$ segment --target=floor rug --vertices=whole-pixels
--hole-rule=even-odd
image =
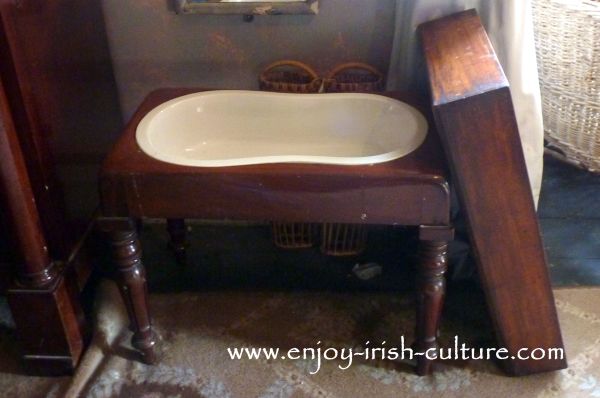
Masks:
[[[0,388],[4,397],[182,397],[262,397],[266,398],[309,397],[498,397],[515,396],[538,397],[600,397],[600,288],[562,288],[554,291],[570,368],[562,371],[519,378],[505,376],[492,360],[448,360],[437,363],[432,376],[421,377],[414,375],[411,360],[393,361],[374,355],[374,359],[354,357],[351,366],[346,358],[317,361],[317,349],[333,348],[359,351],[371,347],[399,347],[403,335],[408,346],[413,336],[414,304],[410,294],[376,293],[279,292],[269,291],[219,291],[151,294],[150,301],[156,328],[161,338],[161,362],[154,366],[141,365],[129,344],[126,316],[117,291],[112,283],[106,281],[100,284],[97,302],[97,326],[93,342],[75,376],[71,378],[29,378],[19,375],[15,367],[3,366]],[[470,347],[486,347],[493,340],[481,303],[473,303],[468,292],[447,305],[440,337],[443,345],[451,346],[456,335]],[[251,348],[278,348],[286,354],[291,349],[313,348],[314,358],[296,359],[264,359],[230,359],[231,349]]]

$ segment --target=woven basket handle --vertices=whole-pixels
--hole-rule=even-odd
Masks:
[[[313,80],[317,79],[318,75],[315,70],[308,65],[299,61],[291,60],[281,60],[273,63],[269,65],[264,69],[262,73],[263,75],[272,70],[279,67],[286,66],[292,66],[302,70],[308,73]]]
[[[368,64],[359,62],[347,62],[349,63],[344,63],[337,66],[328,74],[327,79],[334,79],[336,75],[345,70],[352,69],[360,69],[365,70],[371,73],[381,79],[383,78],[383,74],[378,70],[374,67]]]

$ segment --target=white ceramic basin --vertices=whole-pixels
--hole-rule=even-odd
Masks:
[[[136,139],[142,150],[155,159],[180,165],[210,167],[289,162],[355,165],[378,163],[400,158],[417,149],[425,139],[428,128],[425,118],[414,108],[399,101],[378,95],[349,93],[333,94],[290,94],[228,90],[196,93],[180,97],[167,102],[150,111],[142,120],[136,129]]]

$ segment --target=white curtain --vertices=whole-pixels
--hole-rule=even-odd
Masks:
[[[531,0],[396,0],[396,27],[388,79],[388,90],[411,89],[421,89],[425,78],[424,66],[420,64],[420,56],[416,33],[416,29],[419,24],[453,13],[473,8],[477,10],[483,22],[509,81],[519,127],[532,190],[536,203],[539,197],[543,166],[543,130],[541,110],[541,102],[534,42],[531,6]]]

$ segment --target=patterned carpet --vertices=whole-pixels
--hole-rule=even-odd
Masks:
[[[147,366],[133,360],[135,356],[128,343],[127,321],[115,287],[110,282],[102,282],[98,293],[97,330],[93,344],[74,378],[29,378],[19,375],[13,356],[9,355],[0,361],[0,389],[3,397],[204,397],[209,398],[232,397],[429,397],[500,397],[513,396],[536,397],[599,397],[600,390],[600,288],[567,288],[554,290],[570,367],[564,371],[521,378],[505,377],[491,361],[447,362],[436,364],[434,375],[426,377],[415,376],[409,363],[357,360],[346,370],[341,370],[345,362],[338,360],[322,362],[319,371],[315,373],[317,363],[312,360],[231,360],[227,352],[227,347],[316,347],[320,340],[323,347],[364,347],[366,341],[398,344],[400,335],[411,341],[414,321],[413,302],[410,296],[387,293],[251,292],[218,290],[213,292],[156,294],[150,296],[157,330],[162,337],[162,360],[158,366]],[[473,347],[486,346],[492,339],[482,305],[463,289],[447,303],[440,340],[449,344],[456,335]],[[0,351],[15,352],[11,338],[1,333]]]

